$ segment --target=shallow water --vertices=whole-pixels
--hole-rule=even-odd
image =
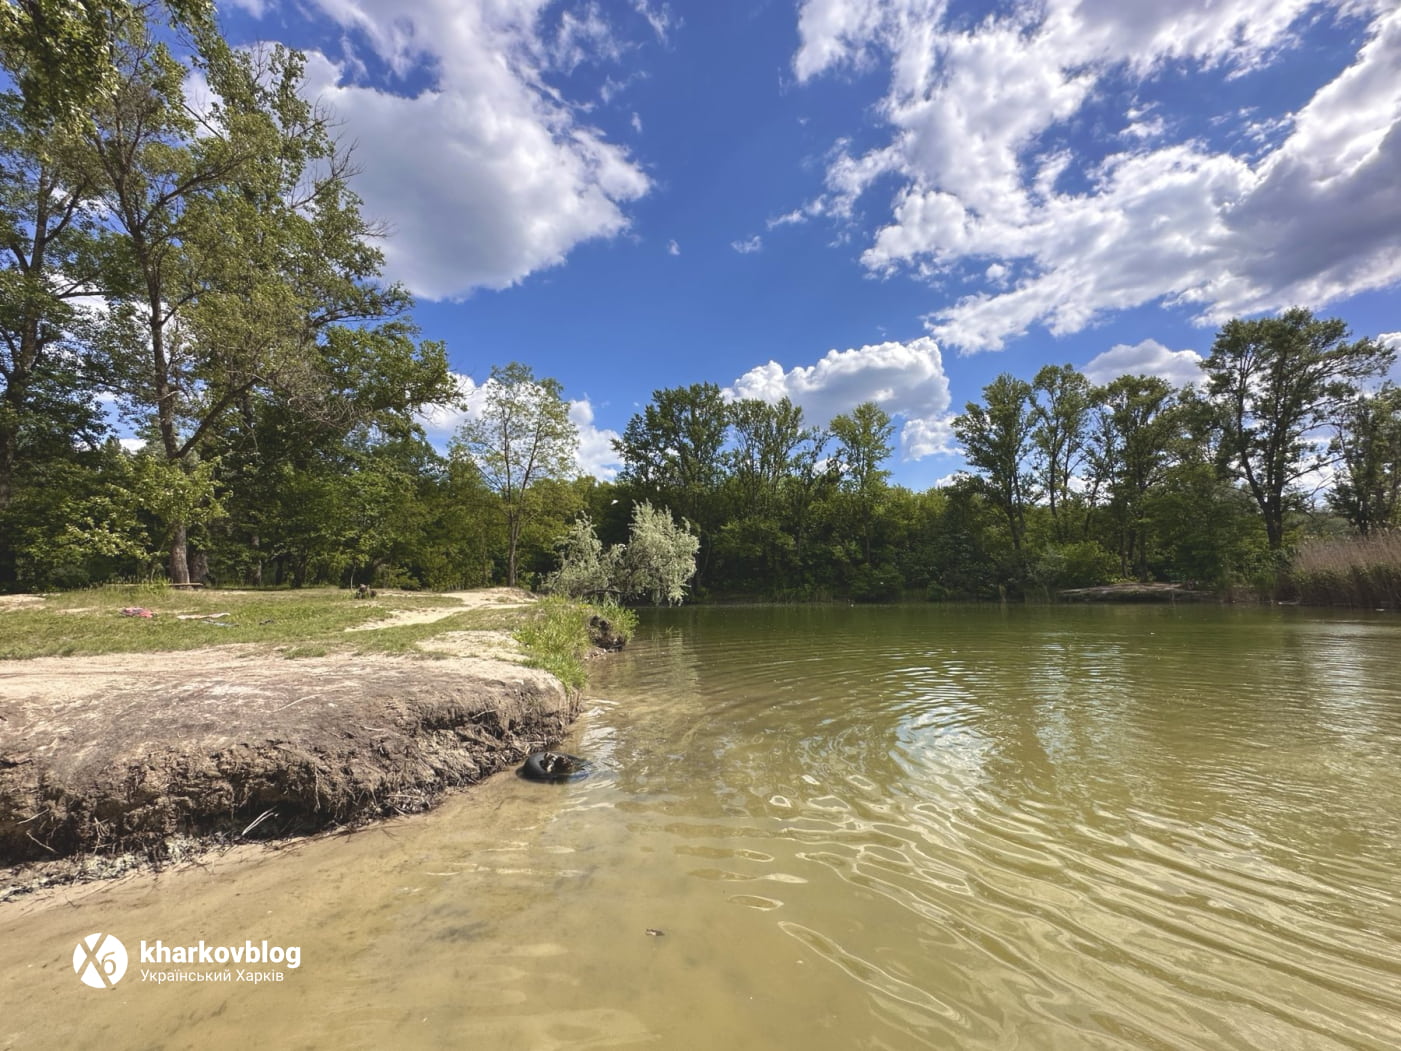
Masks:
[[[916,1048],[1394,1048],[1401,1045],[1401,627],[1396,617],[1163,607],[1022,608],[691,609],[650,615],[630,649],[595,666],[588,710],[566,747],[596,761],[592,778],[558,787],[499,776],[430,814],[346,836],[38,901],[0,906],[0,1047],[372,1047]],[[281,981],[159,985],[141,978],[137,944],[176,943],[299,945],[302,962]],[[117,935],[133,953],[129,972],[113,989],[88,989],[74,975],[73,946],[92,931]]]

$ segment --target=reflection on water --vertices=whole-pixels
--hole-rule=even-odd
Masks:
[[[655,614],[629,650],[595,667],[594,700],[567,748],[596,761],[592,779],[558,787],[498,777],[433,814],[294,849],[69,895],[73,905],[16,904],[0,914],[0,1046],[321,1046],[807,1048],[1394,1048],[1401,1043],[1401,626],[1392,619],[1172,608],[1026,609],[918,608],[700,609]],[[101,929],[126,940],[231,941],[252,937],[303,946],[303,966],[278,985],[156,987],[128,978],[109,993],[78,985],[69,959],[78,937]]]

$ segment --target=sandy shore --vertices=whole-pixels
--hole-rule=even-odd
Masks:
[[[516,645],[506,632],[447,632],[429,642],[442,659],[347,654],[287,661],[252,646],[91,657],[44,658],[0,663],[0,866],[0,899],[33,885],[118,871],[135,860],[160,863],[202,846],[294,834],[428,808],[452,787],[476,782],[560,738],[577,712],[577,702],[552,675],[516,664]],[[395,614],[377,626],[407,623],[411,617],[441,618],[473,605],[505,606],[529,601],[523,592],[493,589],[456,595],[458,606]]]

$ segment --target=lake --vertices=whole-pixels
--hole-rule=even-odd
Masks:
[[[595,663],[584,715],[565,748],[594,760],[594,775],[577,783],[544,786],[501,774],[428,814],[276,851],[249,847],[198,868],[69,891],[56,902],[0,905],[0,1047],[316,1047],[723,1048],[1329,1049],[1401,1047],[1401,619],[1394,615],[1183,606],[696,608],[648,613],[628,650]],[[153,943],[299,946],[300,966],[264,983],[142,981],[136,945]],[[74,946],[93,931],[121,938],[132,962],[114,989],[87,989],[74,974]]]

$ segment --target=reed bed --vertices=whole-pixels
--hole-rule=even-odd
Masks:
[[[1356,538],[1311,540],[1301,544],[1291,560],[1288,575],[1301,601],[1306,604],[1401,610],[1401,530],[1392,529]]]

